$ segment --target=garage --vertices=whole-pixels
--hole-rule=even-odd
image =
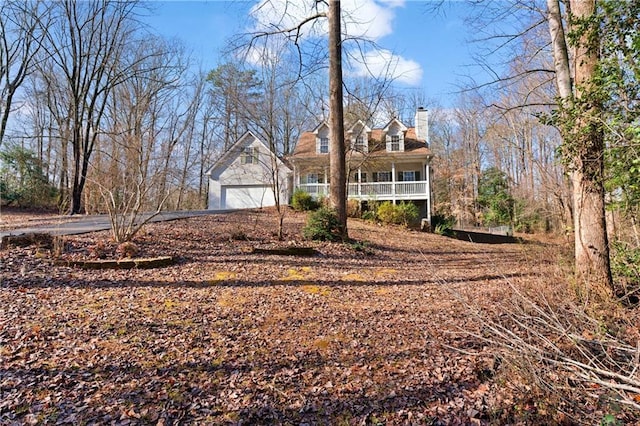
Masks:
[[[275,206],[275,198],[271,186],[267,185],[244,185],[240,186],[222,186],[221,203],[223,209],[238,209],[257,208],[271,206]]]

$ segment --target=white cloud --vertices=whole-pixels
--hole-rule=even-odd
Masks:
[[[392,35],[396,9],[404,6],[406,0],[341,0],[342,22],[347,37],[362,39],[378,43],[382,38]],[[293,29],[310,17],[326,11],[324,3],[313,0],[261,0],[249,11],[255,23],[253,32],[273,32],[277,29]],[[378,49],[363,53],[351,51],[349,56],[358,56],[361,60],[354,64],[350,74],[356,76],[368,76],[392,78],[409,85],[418,85],[422,77],[422,68],[417,62],[394,54],[388,50]],[[301,39],[325,37],[327,33],[327,23],[325,18],[304,24],[300,33]],[[347,49],[350,44],[344,43]],[[319,4],[322,9],[315,8]]]
[[[315,1],[309,0],[261,0],[249,10],[250,16],[254,19],[255,25],[252,31],[259,32],[273,32],[279,30],[290,30],[295,28],[307,19],[319,13],[324,12],[324,9],[317,9]],[[319,22],[310,22],[304,25],[302,33],[303,37],[314,36],[320,36],[326,33],[326,23],[324,19]]]
[[[375,41],[393,33],[392,24],[395,17],[394,8],[398,7],[396,3],[388,3],[371,0],[342,0],[343,14],[343,23],[346,27],[346,32],[349,37],[365,38],[369,40]]]
[[[365,52],[361,55],[362,59],[357,61],[352,61],[352,70],[351,75],[355,76],[383,78],[389,78],[411,86],[418,86],[421,82],[423,71],[421,65],[415,61],[399,56],[388,50],[379,49]]]
[[[381,38],[392,33],[392,24],[395,17],[394,9],[404,5],[404,0],[383,1],[379,0],[341,0],[343,24],[349,37],[365,38],[372,41],[376,41]],[[251,8],[250,13],[255,23],[254,30],[268,32],[278,29],[293,29],[305,20],[317,14],[326,12],[326,6],[322,3],[318,3],[314,0],[261,0]],[[318,22],[309,22],[303,26],[303,37],[314,37],[323,36],[327,33],[326,20],[322,19]]]

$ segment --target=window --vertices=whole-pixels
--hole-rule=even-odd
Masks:
[[[324,137],[322,138],[320,138],[319,153],[324,154],[328,153],[329,151],[329,139]]]
[[[366,183],[367,181],[367,173],[365,172],[361,172],[360,175],[360,183]],[[355,172],[353,176],[353,182],[358,182],[358,172]]]
[[[243,149],[241,156],[241,164],[257,164],[258,162],[258,148],[254,147],[248,147]]]
[[[354,148],[356,151],[365,153],[367,152],[367,148],[365,139],[364,135],[360,135],[356,137],[354,145]]]
[[[418,171],[404,171],[398,173],[398,181],[409,181],[407,182],[415,181],[419,181],[420,179],[420,172]]]
[[[306,183],[309,184],[319,184],[324,183],[324,176],[317,173],[310,173],[306,175]]]
[[[398,135],[392,135],[391,138],[391,151],[400,151],[400,136]]]
[[[390,182],[391,180],[391,172],[386,171],[388,172],[374,172],[373,175],[373,181],[376,182]]]

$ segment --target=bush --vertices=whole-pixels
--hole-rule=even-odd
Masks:
[[[621,241],[613,241],[611,245],[611,267],[612,273],[616,281],[626,288],[623,289],[625,293],[637,291],[640,286],[640,248],[632,246]]]
[[[319,203],[313,199],[313,197],[307,192],[300,189],[296,189],[292,196],[292,200],[291,204],[294,210],[299,211],[306,211],[315,210],[319,207]]]
[[[436,234],[446,236],[453,236],[453,227],[455,223],[455,217],[451,216],[439,215],[433,215],[431,219],[431,223]]]
[[[54,206],[57,195],[57,190],[49,181],[43,170],[44,166],[34,152],[17,145],[10,145],[0,152],[0,205],[7,205],[13,204],[18,206],[41,207],[49,208]]]
[[[368,221],[374,222],[377,220],[377,216],[375,211],[369,210],[362,213],[362,219]]]
[[[397,219],[395,205],[390,202],[385,202],[378,206],[376,211],[376,215],[378,219],[382,222],[386,224],[394,223]]]
[[[408,226],[417,220],[419,216],[419,210],[416,204],[409,202],[407,203],[403,202],[397,205],[399,212],[399,218],[402,225]]]
[[[602,309],[575,299],[575,293],[568,286],[542,279],[527,286],[507,282],[511,289],[511,296],[502,299],[489,309],[479,308],[479,303],[467,298],[463,303],[471,307],[481,331],[469,331],[469,339],[481,339],[476,343],[495,355],[493,371],[498,375],[496,382],[509,382],[513,387],[517,398],[505,414],[513,420],[520,418],[523,422],[509,421],[508,424],[566,424],[566,419],[572,419],[571,424],[603,425],[608,424],[637,424],[637,396],[640,392],[640,381],[637,375],[637,328],[634,324],[635,315],[612,304]],[[538,407],[519,411],[518,406]]]
[[[395,224],[407,226],[418,218],[419,213],[416,205],[412,203],[402,203],[395,205],[390,202],[384,202],[377,208],[377,216],[380,221],[386,224]]]
[[[121,258],[131,258],[135,256],[139,253],[139,249],[137,245],[131,241],[127,241],[122,243],[118,245],[116,252]]]
[[[335,241],[341,239],[340,225],[337,217],[335,211],[322,206],[320,209],[310,213],[308,218],[307,223],[303,229],[303,236],[307,239],[325,241]]]

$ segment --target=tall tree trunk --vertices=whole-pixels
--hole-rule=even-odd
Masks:
[[[341,229],[341,234],[344,240],[348,237],[346,206],[346,162],[345,158],[343,96],[341,29],[341,9],[339,0],[329,0],[328,22],[329,26],[329,65],[330,123],[330,205],[336,212]]]
[[[573,194],[575,209],[574,223],[575,233],[576,278],[581,282],[587,283],[598,296],[611,297],[613,287],[610,266],[609,249],[605,217],[604,162],[604,131],[601,123],[602,109],[601,102],[593,97],[592,90],[599,60],[597,38],[594,43],[595,30],[587,30],[582,33],[575,50],[575,73],[576,97],[584,107],[577,118],[576,125],[577,132],[575,142],[577,150],[575,155],[572,172]],[[571,0],[571,10],[576,20],[587,19],[595,14],[595,0]]]
[[[599,61],[597,39],[592,29],[576,28],[595,14],[595,0],[571,0],[569,4],[572,15],[569,25],[573,23],[580,35],[573,48],[575,95],[572,90],[568,49],[562,23],[559,0],[547,0],[549,11],[549,23],[554,55],[557,82],[562,105],[563,116],[561,126],[565,153],[569,155],[573,197],[575,260],[576,281],[586,294],[601,300],[610,298],[613,290],[605,216],[604,163],[604,136],[601,121],[602,106],[592,92],[597,65]]]

